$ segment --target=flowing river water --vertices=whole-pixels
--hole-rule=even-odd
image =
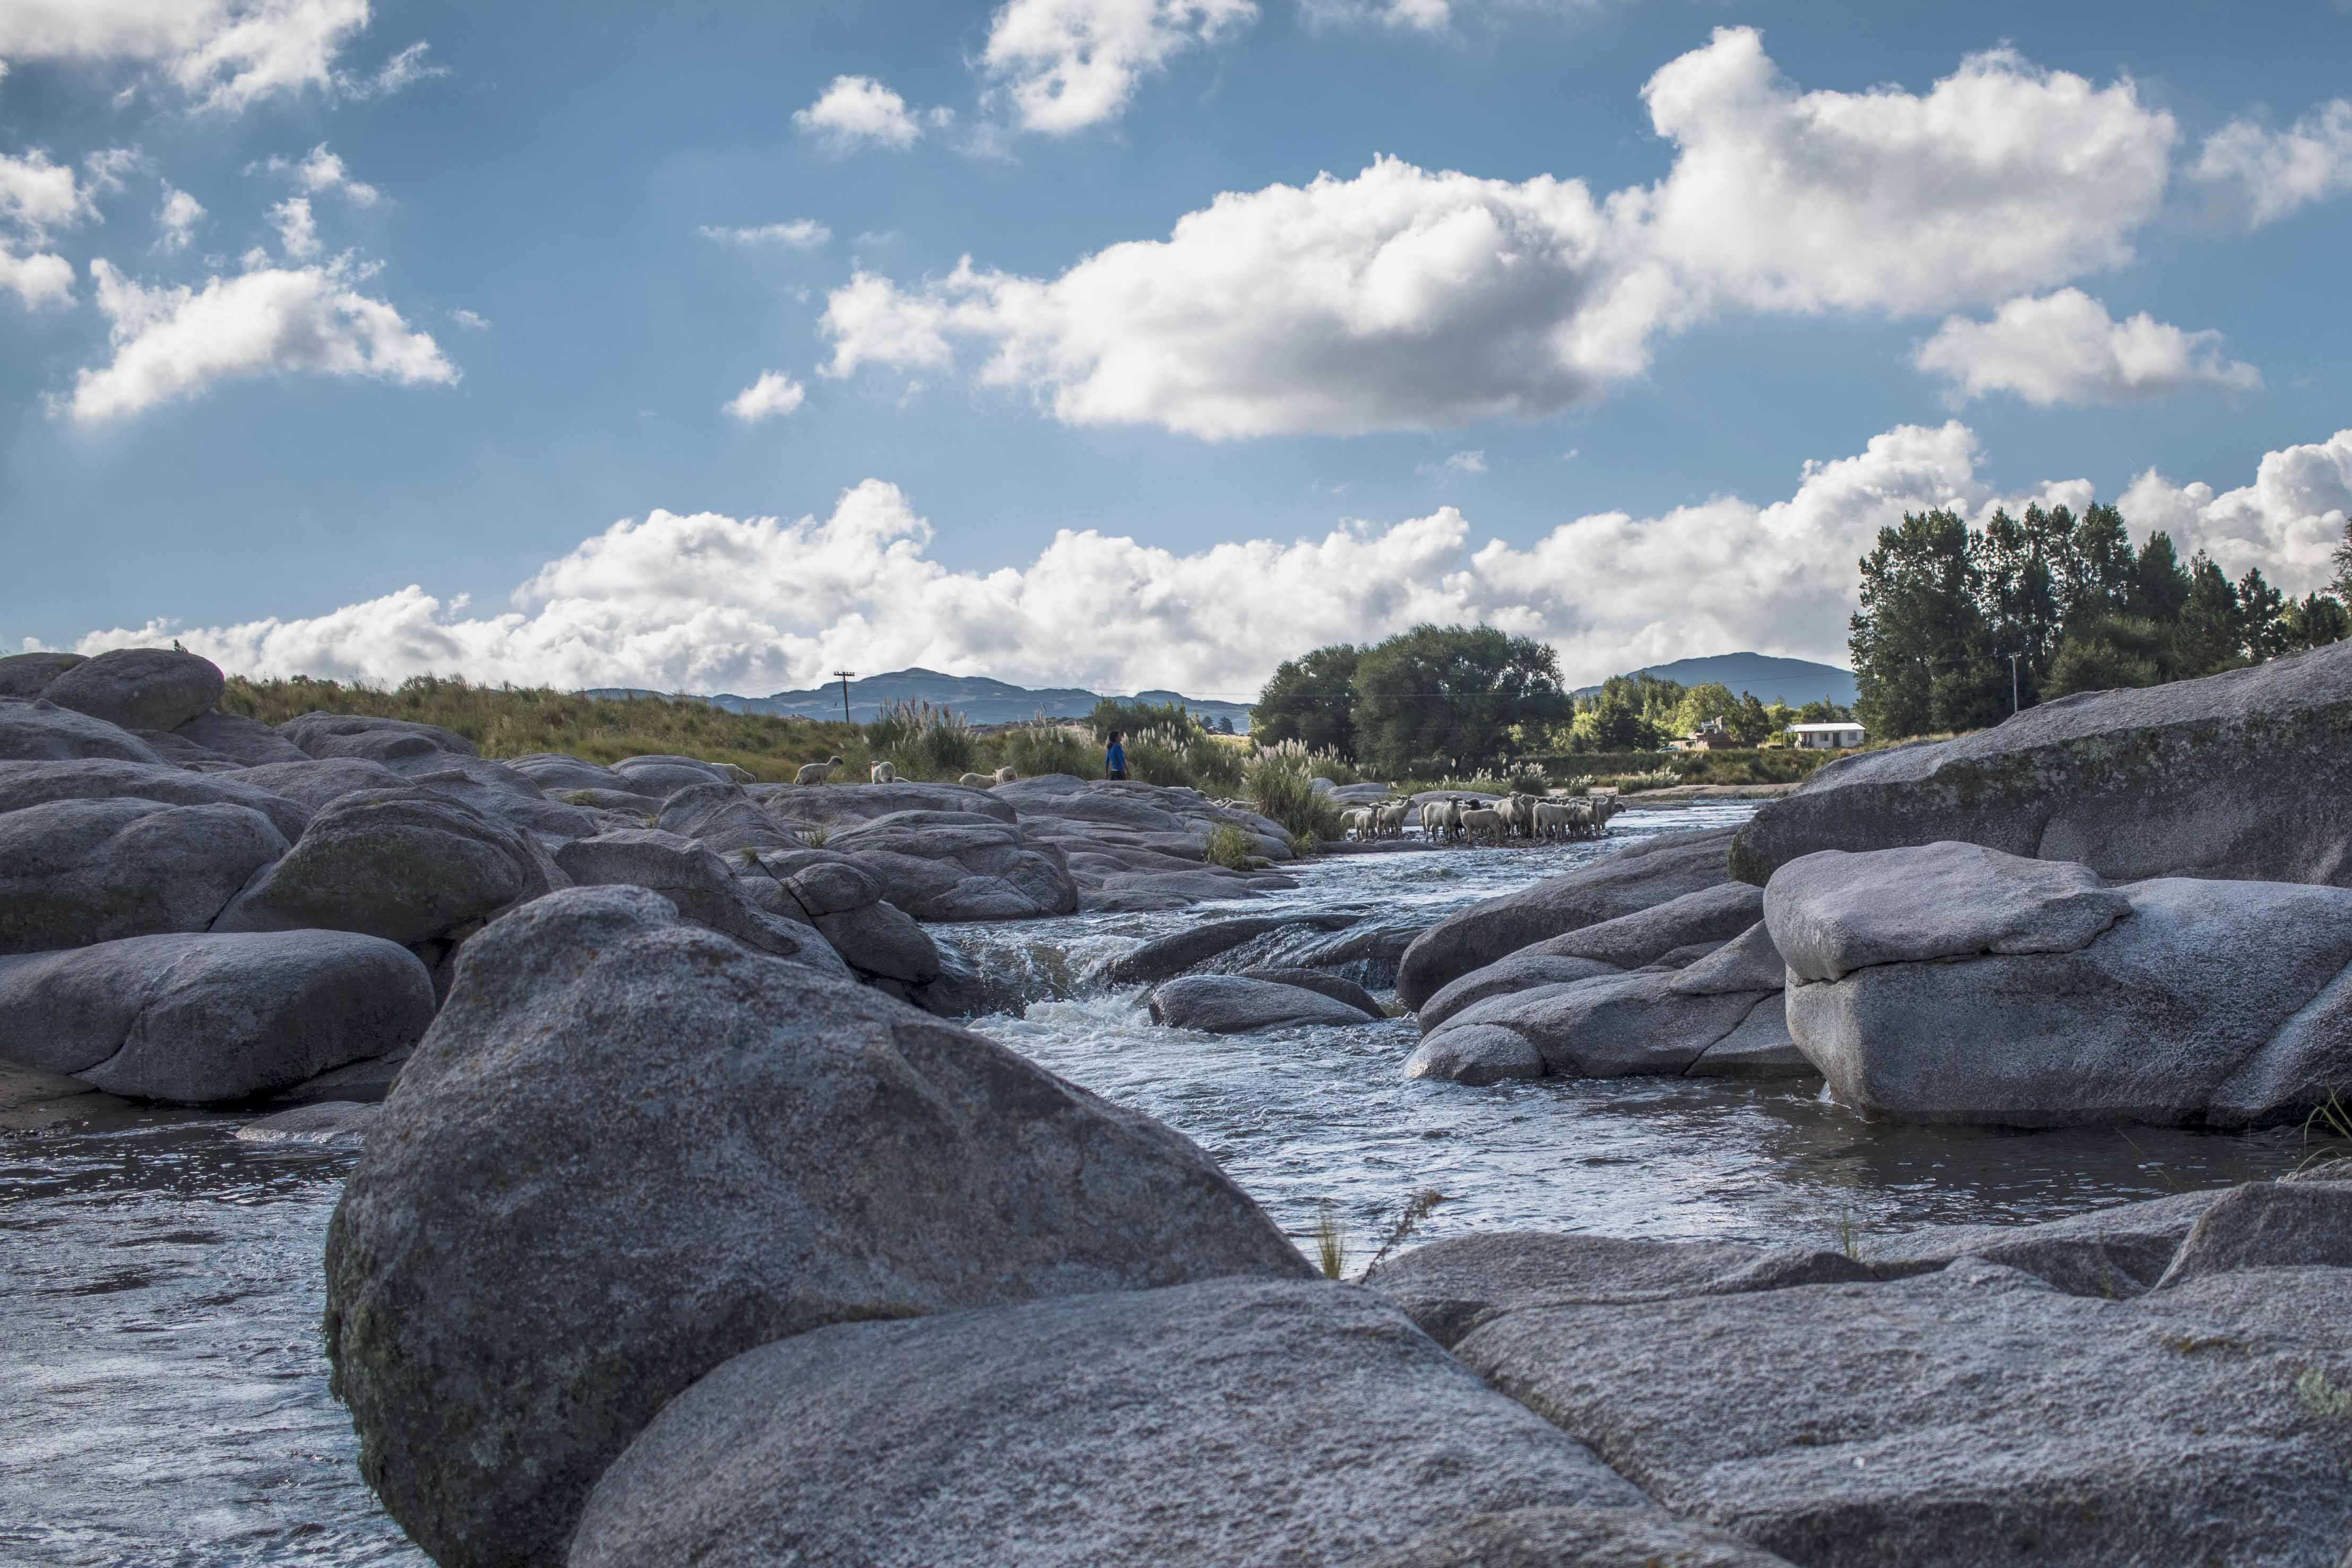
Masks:
[[[1402,1080],[1397,1071],[1418,1037],[1411,1021],[1223,1038],[1151,1027],[1135,993],[1087,989],[1087,970],[1150,939],[1228,914],[1360,909],[1371,921],[1419,924],[1643,836],[1740,819],[1746,806],[1717,805],[1621,815],[1608,845],[1346,857],[1305,870],[1298,889],[1230,908],[933,930],[986,976],[1006,1005],[974,1026],[1058,1073],[1171,1123],[1204,1147],[1304,1245],[1326,1211],[1339,1221],[1358,1267],[1412,1193],[1445,1194],[1421,1237],[1524,1226],[1639,1237],[1856,1245],[1932,1223],[2030,1222],[2116,1202],[2278,1173],[2303,1157],[2299,1131],[2230,1135],[2142,1129],[2013,1132],[1870,1124],[1822,1098],[1818,1080],[1752,1084],[1711,1080],[1542,1081],[1484,1089]],[[0,1564],[424,1564],[359,1480],[349,1420],[329,1395],[319,1335],[323,1237],[352,1150],[237,1139],[242,1115],[121,1111],[0,1138]]]

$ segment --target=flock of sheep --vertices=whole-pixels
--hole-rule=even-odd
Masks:
[[[1556,799],[1515,793],[1488,806],[1458,797],[1426,801],[1418,805],[1419,824],[1425,837],[1437,842],[1502,843],[1512,837],[1548,842],[1598,837],[1620,806],[1614,796]],[[1402,838],[1417,807],[1412,800],[1399,800],[1377,805],[1358,807],[1342,814],[1348,836],[1356,839]]]
[[[846,765],[840,756],[833,756],[824,763],[802,765],[795,773],[793,784],[801,785],[822,784],[834,782],[835,773]],[[1003,766],[991,774],[966,773],[958,781],[964,787],[987,788],[1017,781],[1019,775],[1014,769]],[[869,781],[877,784],[898,783],[895,765],[887,760],[874,763],[869,769]]]

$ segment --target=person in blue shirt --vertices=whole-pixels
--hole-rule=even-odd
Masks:
[[[1109,734],[1106,756],[1106,778],[1115,780],[1124,780],[1128,777],[1121,732],[1114,731]]]

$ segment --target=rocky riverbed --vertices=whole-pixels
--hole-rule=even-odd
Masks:
[[[219,672],[177,653],[1,662],[0,911],[0,1549],[33,1563],[784,1563],[1867,1564],[2340,1563],[2352,1531],[2352,1188],[2303,1122],[2352,1068],[2352,926],[2335,813],[2217,806],[2213,784],[2248,744],[2323,773],[2352,708],[2352,648],[2148,693],[2074,699],[1969,741],[1839,762],[1780,801],[1621,815],[1607,843],[1374,853],[1299,864],[1263,818],[1184,792],[1051,777],[995,786],[754,786],[690,758],[484,760],[446,731],[320,714],[270,731],[211,712]],[[2098,795],[2093,757],[2121,757],[2147,808]],[[1211,836],[1262,851],[1240,870],[1209,864]],[[1409,1204],[1421,1231],[1365,1271]]]

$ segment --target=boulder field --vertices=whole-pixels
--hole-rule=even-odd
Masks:
[[[1184,791],[1055,777],[982,788],[919,784],[759,786],[740,768],[675,755],[631,757],[607,766],[558,754],[489,760],[460,734],[408,720],[311,712],[275,727],[222,710],[222,672],[194,654],[152,648],[0,658],[0,1058],[140,1098],[211,1104],[267,1093],[309,1097],[299,1079],[339,1072],[382,1093],[453,985],[462,949],[499,920],[572,886],[638,887],[660,893],[688,921],[765,953],[857,981],[942,1015],[979,1006],[982,987],[946,960],[926,922],[1045,918],[1090,909],[1170,909],[1293,885],[1276,871],[1230,871],[1205,859],[1212,830],[1238,828],[1269,865],[1292,855],[1277,824]]]

